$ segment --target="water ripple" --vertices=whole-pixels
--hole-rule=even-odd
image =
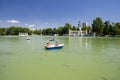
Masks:
[[[15,53],[5,52],[1,52],[0,55],[13,55]]]
[[[108,80],[106,77],[102,76],[99,78],[102,80]]]

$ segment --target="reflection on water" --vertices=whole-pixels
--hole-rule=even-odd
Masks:
[[[120,42],[120,38],[109,38],[99,37],[95,38],[89,37],[71,37],[59,36],[61,37],[56,36],[55,39],[60,43],[66,44],[65,45],[63,49],[55,50],[45,50],[44,46],[46,42],[50,39],[51,39],[51,36],[30,36],[30,40],[26,40],[26,37],[10,36],[1,36],[0,39],[0,80],[120,80],[120,75],[119,77],[120,71],[120,53],[119,55],[120,50],[119,48]]]
[[[4,70],[6,67],[5,65],[0,65],[0,75],[3,74]]]
[[[105,77],[101,77],[101,80],[109,80]]]
[[[0,55],[13,55],[13,53],[7,52],[0,52]]]
[[[70,68],[70,65],[66,64],[63,64],[61,65],[67,68]]]

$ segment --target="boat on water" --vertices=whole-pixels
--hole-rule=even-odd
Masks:
[[[48,41],[55,41],[55,39],[53,38]]]
[[[56,44],[58,45],[54,44],[53,45],[45,46],[45,49],[49,50],[60,49],[64,47],[64,44]]]
[[[49,41],[47,41],[46,45],[44,46],[46,50],[54,50],[54,49],[60,49],[64,47],[64,44],[60,44],[55,40],[55,38],[50,39]],[[52,42],[50,43],[50,42]],[[53,43],[51,44],[51,43]]]
[[[28,38],[27,36],[26,40],[30,40],[29,36]]]

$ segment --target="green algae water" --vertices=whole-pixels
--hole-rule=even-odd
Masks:
[[[48,36],[32,36],[31,35],[30,40],[26,40],[26,37],[10,36],[1,36],[0,39],[0,80],[120,80],[120,38],[105,38],[101,37],[97,38],[93,37],[69,37],[61,36],[63,37],[56,36],[55,38],[59,43],[63,43],[65,45],[64,48],[57,50],[45,50],[44,47],[45,43],[52,37]]]

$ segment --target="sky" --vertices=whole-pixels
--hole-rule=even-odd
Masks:
[[[112,22],[120,22],[120,5],[120,0],[0,0],[0,27],[4,27],[17,26],[33,28],[39,29],[51,27],[52,28],[56,27],[63,26],[66,24],[64,23],[69,23],[74,26],[77,26],[79,20],[82,24],[82,22],[86,22],[90,25],[91,25],[93,20],[97,17],[101,17],[103,20],[104,21],[110,20]]]

